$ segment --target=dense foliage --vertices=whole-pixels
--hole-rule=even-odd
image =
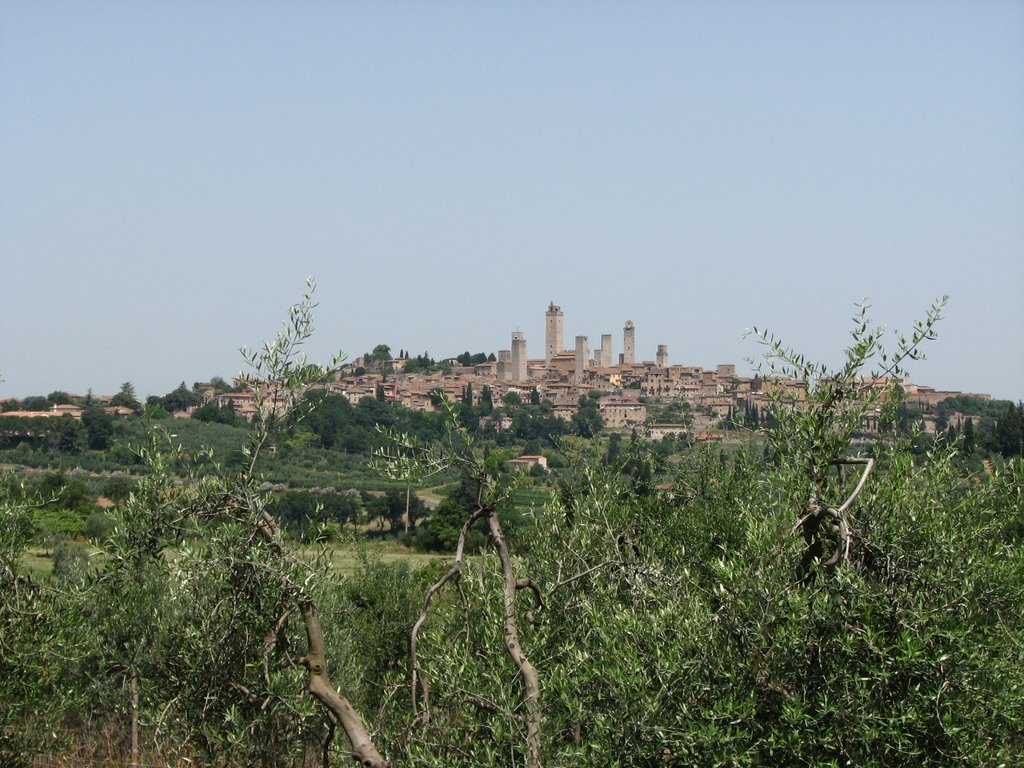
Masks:
[[[277,339],[250,357],[258,378],[284,393],[285,409],[266,408],[231,461],[184,449],[154,423],[138,449],[139,475],[111,486],[113,526],[95,534],[102,555],[87,559],[65,551],[61,570],[48,582],[26,573],[22,558],[49,504],[76,505],[76,478],[52,476],[35,488],[0,487],[0,764],[24,765],[37,754],[72,755],[96,733],[109,733],[114,755],[227,766],[281,766],[358,758],[366,765],[455,766],[1016,765],[1024,758],[1024,462],[1011,459],[977,472],[961,462],[960,445],[940,441],[926,451],[897,427],[866,456],[849,456],[864,403],[890,404],[861,396],[862,367],[878,353],[876,333],[859,324],[842,370],[826,372],[771,341],[777,357],[803,380],[808,399],[799,409],[780,400],[766,452],[692,450],[672,465],[637,439],[599,451],[584,439],[562,445],[568,454],[553,499],[515,527],[511,509],[522,477],[502,470],[502,454],[478,450],[458,404],[444,423],[392,421],[379,465],[397,479],[388,493],[270,493],[257,470],[268,445],[305,452],[303,433],[344,445],[364,419],[386,418],[378,405],[314,401],[299,394],[329,371],[308,365],[296,350],[312,331],[308,296]],[[337,576],[318,531],[372,508],[396,526],[412,481],[445,472],[462,474],[424,528],[454,559],[415,571],[364,556],[353,577]],[[320,543],[311,550],[290,548],[278,525]],[[927,321],[894,357],[907,359],[932,330]]]
[[[641,495],[622,474],[585,464],[557,504],[543,510],[524,545],[533,580],[544,586],[543,607],[522,607],[531,655],[541,662],[548,761],[554,765],[895,765],[1012,765],[1024,752],[1019,726],[1024,713],[1021,465],[978,485],[965,485],[944,453],[919,466],[899,447],[880,455],[888,467],[856,511],[857,540],[849,566],[805,584],[799,575],[803,543],[794,533],[787,477],[742,455],[725,469],[714,455],[701,454],[680,472],[669,495]],[[517,714],[516,684],[500,655],[501,626],[491,594],[497,590],[494,556],[478,564],[480,585],[465,589],[466,606],[454,599],[430,617],[425,671],[433,683],[429,729],[407,745],[401,730],[393,734],[395,751],[414,765],[499,765],[523,751],[523,729]]]

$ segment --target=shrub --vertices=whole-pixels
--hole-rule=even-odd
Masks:
[[[90,540],[96,542],[103,540],[108,536],[114,527],[114,522],[103,512],[97,511],[90,514],[86,519],[82,528],[83,535]]]
[[[89,557],[86,545],[66,538],[61,538],[54,547],[52,557],[54,577],[61,581],[81,578],[89,569]]]
[[[101,488],[101,494],[115,503],[119,504],[126,500],[137,486],[137,482],[130,477],[123,474],[117,474],[108,478],[103,484]]]

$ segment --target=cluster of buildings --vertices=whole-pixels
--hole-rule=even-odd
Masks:
[[[76,420],[80,420],[85,409],[83,406],[72,404],[55,404],[44,410],[9,410],[0,412],[0,416],[27,418],[58,418],[66,415]],[[94,396],[94,400],[97,405],[101,405],[107,414],[119,417],[126,417],[135,413],[132,409],[121,406],[115,406],[109,405],[112,396]],[[79,396],[71,396],[77,399],[83,399]],[[7,401],[0,401],[1,405]]]
[[[622,352],[613,360],[612,334],[602,334],[592,353],[588,336],[576,336],[572,348],[566,348],[564,337],[564,315],[561,307],[551,302],[545,314],[544,357],[529,357],[526,336],[519,330],[512,332],[509,348],[499,350],[495,360],[466,367],[454,363],[446,372],[402,372],[404,360],[396,359],[355,376],[365,362],[359,358],[344,370],[341,378],[326,386],[355,403],[369,395],[416,410],[437,410],[439,394],[457,402],[469,392],[477,404],[486,386],[495,404],[511,392],[527,403],[532,396],[551,403],[555,414],[569,420],[578,410],[580,397],[594,396],[607,429],[634,429],[656,440],[688,430],[682,423],[662,423],[651,418],[657,403],[683,402],[688,404],[695,436],[710,440],[719,438],[711,431],[722,418],[754,408],[763,411],[781,388],[783,396],[796,404],[805,398],[802,381],[769,381],[738,375],[734,364],[720,364],[712,369],[670,363],[667,345],[659,344],[654,360],[637,360],[636,325],[627,319],[622,330]],[[926,387],[904,385],[908,397],[932,404],[959,392],[939,392]]]
[[[356,403],[368,396],[423,412],[439,409],[441,397],[455,402],[470,397],[478,405],[486,387],[495,404],[512,393],[525,403],[537,398],[551,403],[554,415],[569,420],[577,413],[581,397],[595,398],[606,428],[617,430],[636,430],[654,441],[693,430],[695,439],[720,440],[713,428],[724,418],[755,409],[763,414],[779,391],[785,399],[797,404],[806,398],[801,380],[769,380],[738,375],[734,364],[720,364],[712,369],[670,363],[667,346],[659,343],[654,360],[636,360],[636,326],[626,319],[622,331],[622,352],[613,360],[612,334],[602,334],[592,353],[588,336],[576,336],[572,347],[567,349],[564,340],[564,316],[561,307],[551,302],[545,314],[544,357],[529,357],[527,339],[521,331],[512,332],[509,348],[499,350],[494,360],[463,366],[453,360],[442,371],[402,370],[408,361],[401,358],[369,364],[360,357],[341,371],[337,379],[322,386]],[[216,392],[206,387],[203,398],[251,419],[256,411],[253,392]],[[959,393],[902,382],[907,401],[927,408]],[[668,403],[687,403],[688,423],[654,419]],[[49,412],[6,414],[11,415],[80,417],[81,409],[75,406],[54,406]],[[501,415],[491,418],[497,430],[511,427],[511,417]],[[878,426],[868,422],[866,432]]]
[[[536,396],[552,404],[554,414],[568,420],[578,411],[580,398],[594,393],[606,427],[614,429],[650,428],[647,404],[653,399],[667,401],[683,399],[694,405],[706,428],[728,414],[733,398],[728,394],[749,389],[750,380],[737,376],[734,365],[719,365],[715,370],[669,365],[667,345],[659,345],[654,361],[638,361],[636,355],[636,326],[628,319],[623,326],[622,351],[613,361],[612,334],[602,334],[599,345],[591,352],[588,336],[576,336],[573,347],[567,349],[564,342],[564,313],[553,301],[546,310],[544,356],[530,358],[525,333],[512,331],[509,348],[498,350],[495,360],[464,367],[454,362],[445,372],[404,372],[401,358],[363,368],[366,361],[358,359],[342,371],[342,377],[326,386],[354,403],[369,395],[416,410],[436,410],[440,394],[453,401],[461,400],[468,391],[476,404],[487,386],[495,403],[512,392],[525,402]],[[651,436],[671,434],[682,429],[682,425],[655,425]]]

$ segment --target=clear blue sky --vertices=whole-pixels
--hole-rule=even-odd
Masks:
[[[567,346],[575,335],[613,334],[617,356],[625,319],[636,322],[638,357],[653,359],[657,343],[667,343],[671,362],[709,367],[759,354],[744,329],[765,325],[810,356],[836,362],[855,302],[869,296],[878,322],[906,330],[937,295],[952,294],[939,340],[911,374],[921,383],[1018,399],[1024,394],[1024,7],[1022,2],[325,2],[0,2],[0,377],[0,397],[68,391],[111,393],[129,379],[143,396],[241,369],[237,348],[271,337],[310,274],[319,282],[318,334],[309,352],[321,359],[340,349],[355,357],[378,343],[438,356],[506,348],[515,329],[526,332],[531,356],[543,355],[543,312],[551,299],[564,307]]]

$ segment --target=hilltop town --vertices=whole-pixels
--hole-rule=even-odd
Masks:
[[[565,348],[563,309],[552,301],[545,312],[544,357],[529,357],[526,335],[519,331],[511,332],[510,346],[475,363],[468,355],[453,358],[435,370],[422,370],[419,360],[402,353],[396,358],[380,354],[386,347],[359,357],[340,371],[337,380],[325,385],[333,393],[343,395],[354,404],[368,396],[423,412],[440,409],[440,395],[453,402],[468,399],[476,406],[486,391],[495,403],[511,393],[525,402],[534,399],[551,403],[554,415],[569,421],[578,413],[581,397],[595,398],[606,430],[634,430],[652,440],[692,430],[698,439],[715,441],[722,437],[714,431],[719,422],[739,414],[764,413],[781,387],[784,399],[796,403],[805,399],[802,381],[739,376],[733,363],[722,363],[711,369],[670,363],[668,345],[658,343],[655,360],[637,360],[637,327],[627,319],[622,330],[622,351],[614,356],[612,334],[603,334],[592,354],[588,336],[576,335],[573,348]],[[927,411],[948,398],[968,394],[899,381],[906,402]],[[220,403],[244,414],[251,413],[250,393],[220,395]],[[656,419],[667,410],[660,406],[682,404],[689,415],[685,422]],[[937,431],[936,418],[926,413],[923,420],[925,432]],[[863,425],[866,433],[876,432],[879,426],[875,417]],[[888,381],[871,381],[866,386],[887,387]],[[493,425],[498,431],[510,425],[499,420]],[[990,395],[971,393],[971,397],[989,400]]]
[[[439,361],[401,351],[396,358],[383,343],[340,369],[331,381],[317,386],[356,404],[366,397],[426,413],[443,409],[443,400],[479,405],[484,397],[496,403],[511,397],[523,402],[550,403],[552,414],[568,422],[578,414],[581,402],[596,404],[604,429],[633,431],[651,441],[684,434],[699,442],[718,442],[724,439],[720,425],[765,414],[775,398],[795,404],[805,400],[804,382],[792,379],[738,375],[735,363],[721,363],[713,369],[671,363],[667,345],[658,343],[654,360],[637,360],[637,327],[627,319],[622,329],[621,352],[614,354],[613,334],[602,334],[592,353],[588,336],[576,335],[572,349],[565,346],[563,309],[551,301],[546,311],[543,357],[529,357],[527,337],[520,331],[511,332],[509,347],[490,354],[465,354]],[[169,415],[187,419],[201,406],[228,409],[242,419],[251,420],[256,412],[255,393],[243,381],[232,387],[197,383],[193,388],[203,402],[183,396],[180,407],[168,406]],[[990,401],[989,394],[953,392],[901,380],[897,382],[907,404],[920,411],[923,431],[933,434],[946,428],[950,422],[962,428],[966,416],[938,417],[933,410],[943,401],[960,395]],[[82,417],[82,398],[69,395],[65,402],[47,403],[43,408],[14,410],[5,406],[3,416],[30,418],[62,416]],[[132,397],[90,395],[86,405],[101,405],[112,416],[128,416]],[[511,428],[511,416],[501,412],[485,417],[488,426],[499,432]],[[861,429],[868,438],[879,431],[878,415],[869,415]],[[893,383],[887,380],[865,381],[865,387],[884,387]]]

